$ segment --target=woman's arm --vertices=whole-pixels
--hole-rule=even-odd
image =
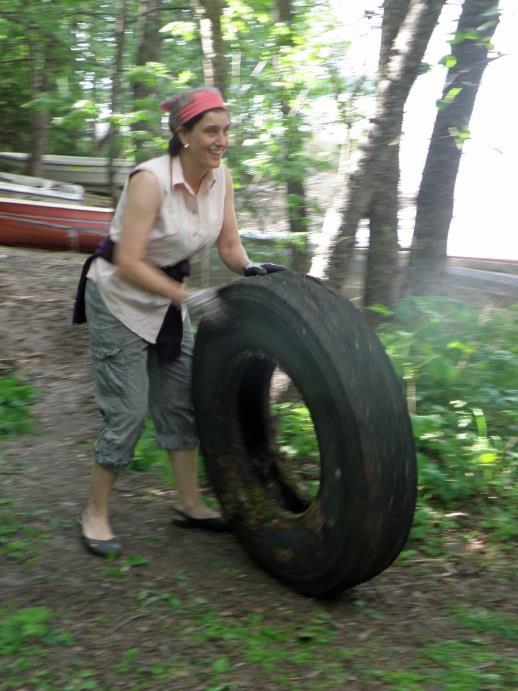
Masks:
[[[115,247],[115,260],[120,276],[142,288],[151,292],[162,296],[179,306],[185,299],[187,295],[187,289],[183,284],[170,278],[162,271],[146,259],[146,250],[151,230],[161,204],[161,195],[158,181],[152,173],[147,171],[141,171],[132,176],[129,182],[128,189],[127,205],[124,214],[122,231]]]
[[[232,179],[229,171],[225,167],[226,183],[226,190],[224,206],[224,217],[222,227],[216,244],[222,261],[231,270],[242,275],[245,267],[250,261],[248,256],[243,246],[239,235],[234,205],[234,195]]]

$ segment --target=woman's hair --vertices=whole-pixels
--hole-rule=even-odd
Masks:
[[[169,154],[173,157],[178,155],[183,148],[183,145],[177,132],[173,132],[173,136],[169,143],[168,148]],[[198,122],[203,118],[206,113],[211,111],[205,111],[195,116],[188,121],[182,124],[182,127],[186,129],[187,131],[191,131],[196,124]],[[225,110],[223,109],[210,109],[213,110]]]

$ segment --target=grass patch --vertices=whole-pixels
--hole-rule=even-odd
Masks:
[[[301,679],[319,669],[324,663],[329,666],[329,655],[336,661],[341,659],[341,648],[333,648],[337,633],[323,613],[306,619],[305,624],[273,622],[261,613],[251,612],[237,619],[223,616],[212,610],[204,611],[203,606],[197,606],[198,612],[189,616],[189,628],[194,631],[189,635],[201,649],[217,649],[218,656],[211,664],[212,683],[228,681],[232,678],[231,671],[243,664],[247,669],[257,669],[264,681],[269,680],[283,688],[291,688],[294,677]]]
[[[45,662],[53,650],[58,650],[65,646],[74,646],[74,639],[69,632],[57,630],[50,621],[56,617],[49,608],[42,606],[36,606],[15,610],[11,607],[7,608],[0,608],[0,667],[2,671],[1,689],[9,689],[26,688],[28,684],[40,689],[52,688],[48,684],[51,680],[52,675]]]
[[[484,635],[488,635],[512,642],[518,642],[518,619],[515,615],[505,612],[491,610],[481,607],[476,607],[458,606],[450,609],[450,613],[458,625],[466,629],[473,630]]]
[[[423,680],[438,685],[442,688],[453,691],[467,691],[471,689],[491,688],[498,689],[512,688],[518,672],[518,661],[505,657],[499,652],[495,652],[490,645],[476,639],[471,641],[446,640],[433,643],[424,648],[421,656],[415,663],[422,675]]]
[[[25,646],[43,641],[48,637],[50,630],[49,622],[51,615],[50,610],[45,607],[32,607],[13,612],[4,609],[0,610],[0,656],[18,654]]]
[[[16,377],[14,372],[0,376],[0,439],[9,439],[24,433],[32,433],[36,431],[35,424],[30,412],[31,406],[35,400],[36,396],[36,392],[35,388]]]
[[[492,645],[480,639],[462,640],[452,640],[446,639],[427,644],[415,659],[409,662],[405,670],[400,663],[397,670],[376,668],[364,673],[365,677],[384,682],[386,688],[396,691],[426,691],[433,688],[449,691],[472,691],[476,689],[499,690],[515,688],[518,671],[518,663],[512,655],[505,655],[494,650]]]
[[[49,538],[49,533],[45,531],[27,524],[26,517],[16,506],[13,500],[9,499],[0,499],[0,556],[12,560],[27,563],[38,557],[38,542]]]

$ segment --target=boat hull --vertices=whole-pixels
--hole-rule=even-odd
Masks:
[[[84,188],[78,185],[53,180],[39,177],[20,175],[10,173],[0,172],[0,196],[20,199],[44,201],[58,203],[62,202],[80,204],[84,196]]]
[[[12,199],[0,197],[0,244],[7,245],[35,247],[45,249],[59,249],[89,252],[108,234],[113,211],[109,209],[93,207],[70,206]]]
[[[105,158],[56,155],[43,155],[42,166],[42,175],[53,180],[73,183],[84,186],[88,191],[105,193],[110,191],[109,160]],[[27,153],[15,152],[0,152],[0,168],[13,173],[22,173],[26,170],[29,157]],[[113,161],[114,184],[118,187],[122,187],[127,177],[136,164],[132,161],[125,159],[117,159]]]

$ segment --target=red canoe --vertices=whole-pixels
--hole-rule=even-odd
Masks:
[[[65,206],[57,204],[0,197],[0,244],[55,249],[68,249],[87,252],[92,251],[101,239],[107,235],[113,211],[107,208],[80,206]]]

